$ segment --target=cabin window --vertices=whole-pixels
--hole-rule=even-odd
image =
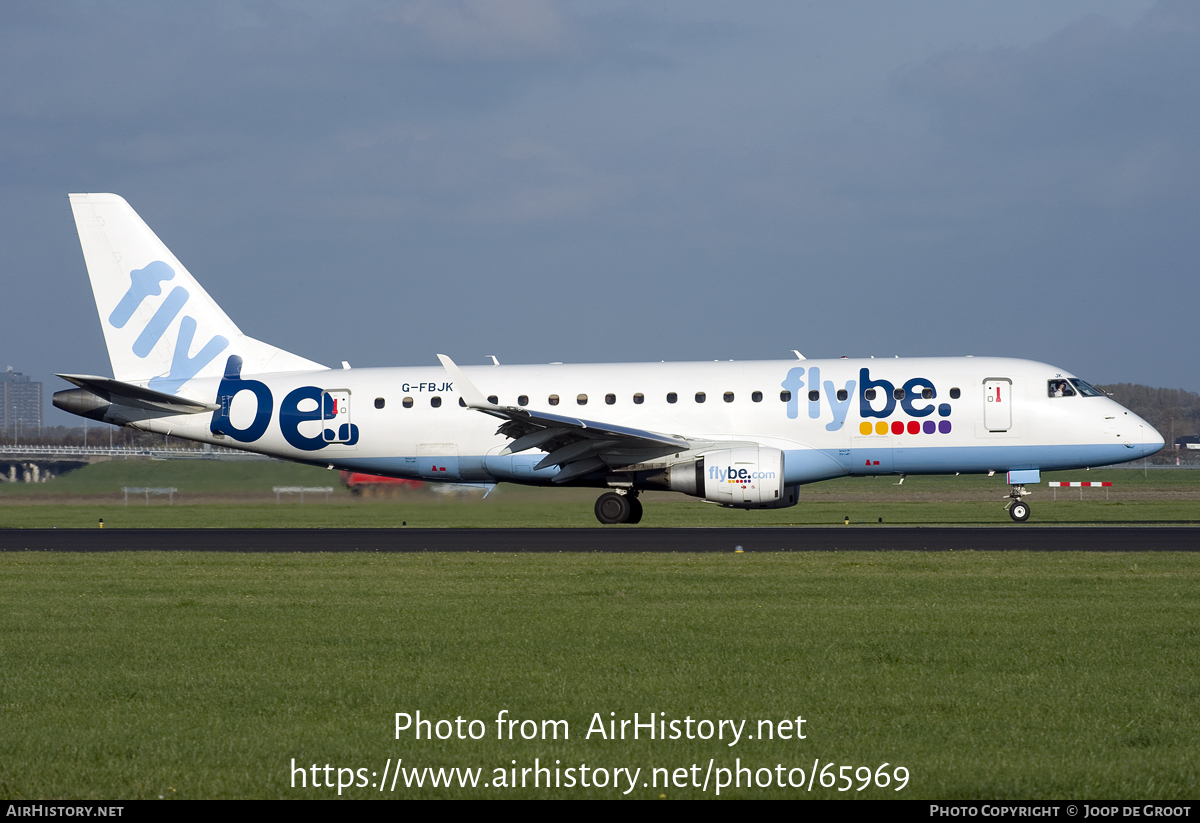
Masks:
[[[876,397],[876,389],[872,388],[869,388],[864,391],[864,395],[865,399],[869,401],[873,401]]]
[[[820,392],[817,390],[811,390],[808,394],[808,398],[810,402],[814,402],[819,401],[820,397]]]
[[[517,400],[518,405],[523,407],[528,405],[529,400],[527,395],[520,395]]]
[[[493,405],[498,405],[498,396],[492,395],[487,398],[489,403]]]
[[[414,402],[412,396],[407,396],[402,399],[402,404],[404,408],[412,408]]]
[[[634,404],[642,404],[644,401],[644,395],[640,393],[636,393],[633,397]]]
[[[934,393],[932,388],[926,388],[922,390],[921,396],[923,400],[933,399]]]
[[[1065,379],[1058,378],[1048,381],[1048,397],[1062,397],[1075,396],[1076,393],[1070,383]]]
[[[754,391],[751,396],[752,402],[761,402],[763,398],[763,393],[760,391]]]
[[[442,401],[440,397],[435,396],[431,398],[431,406],[434,408],[438,408],[442,405]]]
[[[783,402],[788,402],[792,399],[792,394],[790,390],[785,390],[780,392],[780,400]]]
[[[955,387],[950,389],[950,399],[959,399],[961,395],[961,392],[959,388]]]
[[[548,401],[549,405],[553,406],[557,406],[559,403],[559,396],[555,394],[549,395]]]
[[[703,392],[697,392],[695,395],[695,403],[704,403],[706,399],[706,394]]]
[[[837,400],[843,402],[848,399],[848,393],[845,389],[841,389],[836,392]]]
[[[467,405],[464,399],[465,398],[459,397],[458,402],[459,406],[465,408],[467,407]]]
[[[734,401],[735,397],[733,392],[725,392],[723,396],[723,400],[727,403],[731,403]]]
[[[614,405],[616,401],[616,395],[610,393],[605,396],[605,403],[608,405]]]
[[[579,394],[577,397],[577,405],[586,405],[588,401],[588,396],[585,394]]]
[[[383,409],[385,406],[385,399],[381,397],[374,399],[374,405],[376,409]]]
[[[673,404],[677,402],[677,394],[673,392],[666,394],[667,403]]]
[[[905,397],[905,390],[902,388],[897,388],[893,390],[893,395],[896,400],[903,400]]]

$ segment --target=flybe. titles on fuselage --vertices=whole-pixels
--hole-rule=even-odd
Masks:
[[[811,388],[803,400],[807,405],[807,416],[815,421],[827,416],[831,418],[824,427],[829,431],[841,430],[849,413],[857,387],[859,417],[863,419],[859,427],[860,434],[949,433],[951,429],[949,418],[952,410],[949,403],[935,403],[938,393],[935,384],[927,377],[911,377],[897,387],[895,382],[885,379],[872,379],[868,367],[861,368],[858,380],[847,380],[840,389],[833,380],[822,380],[820,366],[791,368],[780,386],[787,391],[786,413],[790,420],[800,416],[801,391],[806,385]],[[913,420],[887,422],[898,411]],[[942,419],[935,424],[933,420],[920,420],[935,415]],[[878,419],[873,425],[869,419]]]

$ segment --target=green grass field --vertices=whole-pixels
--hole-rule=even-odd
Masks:
[[[777,788],[722,789],[722,797],[1089,798],[1196,798],[1200,777],[1200,555],[968,553],[936,554],[606,555],[435,555],[9,554],[0,556],[4,606],[0,611],[0,794],[7,798],[298,798],[337,796],[337,789],[292,786],[291,763],[361,770],[364,781],[389,766],[482,769],[479,788],[348,788],[348,797],[622,797],[622,788],[482,788],[501,769],[542,766],[642,769],[628,798],[714,796],[716,772],[707,790],[660,785],[677,768],[701,782],[708,768],[813,768],[811,764],[908,770],[903,791]],[[805,740],[607,740],[584,736],[595,713],[606,719],[663,712],[666,719],[745,719],[752,735],[758,721],[804,717]],[[395,740],[395,712],[418,712],[425,718],[485,720],[484,740]],[[567,720],[569,740],[495,740],[499,711],[517,720]]]
[[[702,797],[741,765],[757,779],[818,774],[811,788],[721,788],[727,797],[1089,798],[1196,798],[1199,781],[1200,556],[1169,554],[965,553],[674,555],[456,555],[1,554],[0,796],[11,798],[300,798],[337,796],[337,789],[312,785],[314,763],[321,782],[349,779],[348,797]],[[594,490],[500,487],[488,497],[411,491],[389,500],[358,500],[339,488],[329,501],[275,503],[271,485],[339,486],[336,473],[286,463],[131,462],[98,464],[42,484],[0,484],[0,528],[178,527],[594,527]],[[800,505],[779,511],[729,511],[676,495],[646,495],[643,527],[682,526],[878,524],[1012,525],[1004,510],[1002,477],[848,478],[804,487]],[[1200,522],[1200,472],[1111,470],[1048,475],[1043,479],[1110,480],[1114,490],[1061,491],[1056,502],[1043,482],[1032,498],[1034,524],[1195,524]],[[585,736],[593,718],[632,720],[634,712],[670,720],[748,721],[740,740],[612,740]],[[424,718],[484,721],[484,739],[395,740],[395,712],[419,712]],[[420,787],[372,788],[399,757],[403,769],[478,769],[477,787]],[[504,709],[513,720],[568,721],[570,739],[495,740],[495,717]],[[574,770],[575,786],[545,787],[496,788],[496,769],[532,769],[535,764]],[[757,722],[805,717],[806,740],[757,740]],[[176,505],[122,501],[123,486],[177,486]],[[905,789],[857,786],[884,763],[908,770]],[[623,786],[578,786],[583,763]],[[852,789],[821,788],[819,774],[829,764],[826,782],[847,765]],[[641,769],[628,796],[629,776],[618,769]]]
[[[599,490],[531,488],[502,484],[484,500],[482,489],[441,496],[429,489],[410,491],[389,499],[355,499],[341,486],[338,474],[317,468],[277,462],[119,461],[96,464],[42,484],[0,483],[0,528],[95,528],[102,517],[107,528],[170,527],[412,527],[598,527],[592,509]],[[1011,525],[1003,504],[1007,489],[1002,476],[911,476],[898,486],[896,477],[846,478],[802,487],[800,504],[788,509],[757,511],[727,510],[680,495],[653,492],[643,496],[646,512],[641,527],[841,524],[848,515],[854,524],[917,525]],[[1059,490],[1057,501],[1045,482],[1033,487],[1031,524],[1200,524],[1200,471],[1124,469],[1047,473],[1043,480],[1113,481],[1114,488],[1077,490]],[[272,486],[334,486],[330,500],[286,496],[277,506]],[[149,506],[137,495],[125,506],[121,487],[178,487],[173,506],[164,498],[152,498]]]

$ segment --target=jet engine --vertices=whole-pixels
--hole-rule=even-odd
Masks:
[[[784,486],[784,453],[778,449],[758,445],[706,452],[697,459],[673,464],[660,473],[646,479],[651,483],[667,489],[702,498],[726,507],[741,508],[780,508],[792,506],[797,502],[798,485]]]

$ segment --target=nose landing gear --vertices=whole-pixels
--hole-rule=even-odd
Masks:
[[[635,491],[631,491],[625,492],[607,492],[599,497],[595,505],[595,514],[601,524],[635,524],[641,521],[643,509]]]
[[[1023,523],[1029,519],[1031,512],[1030,506],[1022,498],[1031,494],[1021,484],[1013,484],[1008,496],[1009,502],[1006,507],[1012,520],[1019,523]]]
[[[1031,510],[1028,504],[1023,501],[1016,501],[1009,506],[1009,513],[1011,518],[1016,522],[1025,522],[1029,518]]]

